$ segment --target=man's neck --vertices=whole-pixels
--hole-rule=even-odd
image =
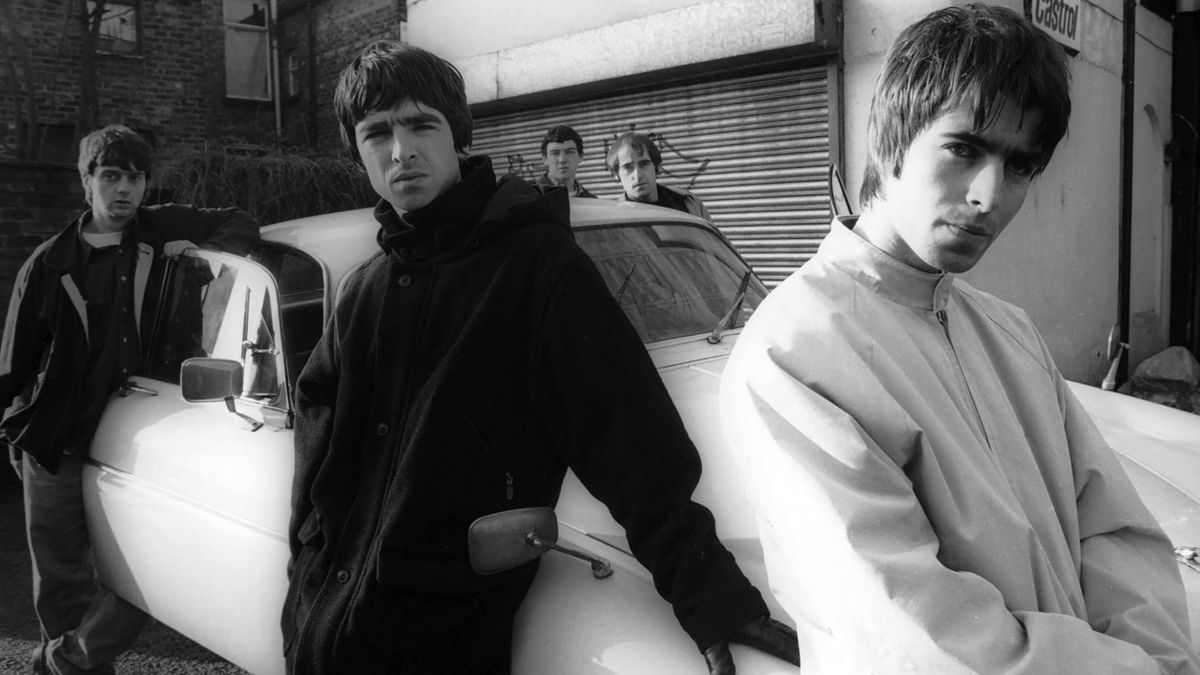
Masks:
[[[84,232],[100,234],[105,234],[123,231],[132,220],[132,217],[121,220],[114,219],[102,216],[93,210],[92,217],[88,222],[84,223],[82,228]]]
[[[942,271],[930,266],[914,253],[907,243],[900,235],[898,230],[891,219],[896,218],[896,214],[887,206],[886,202],[878,202],[865,208],[855,223],[852,232],[895,259],[915,269],[928,273],[938,273]]]
[[[640,199],[635,197],[631,197],[627,193],[626,198],[630,201],[639,202],[649,204],[658,204],[661,196],[657,185],[645,199]]]

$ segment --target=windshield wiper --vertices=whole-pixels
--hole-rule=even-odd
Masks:
[[[615,301],[619,304],[629,285],[632,275],[635,270],[637,265],[637,261],[634,261],[631,265],[618,291],[615,295]]]
[[[737,293],[734,298],[732,306],[726,314],[719,320],[717,325],[712,332],[706,339],[709,344],[718,344],[722,339],[722,333],[726,330],[733,328],[736,323],[736,318],[740,313],[748,288],[752,275],[752,271],[747,269],[740,282]]]

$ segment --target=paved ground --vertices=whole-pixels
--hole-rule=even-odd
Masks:
[[[0,675],[16,675],[28,672],[29,654],[38,641],[38,628],[33,613],[30,592],[30,564],[24,538],[22,501],[20,483],[8,478],[14,474],[5,460],[0,466]],[[232,665],[163,625],[153,622],[145,631],[134,648],[117,662],[118,672],[124,675],[244,675],[245,671]]]

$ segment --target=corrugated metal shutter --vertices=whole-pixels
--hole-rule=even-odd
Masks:
[[[509,171],[530,180],[544,171],[539,150],[541,135],[553,124],[568,124],[584,137],[584,159],[576,178],[599,197],[616,197],[621,188],[603,165],[607,148],[616,136],[632,129],[653,135],[663,154],[662,184],[691,191],[703,200],[715,221],[769,286],[774,286],[811,256],[828,229],[830,214],[827,193],[827,175],[830,159],[827,69],[825,64],[793,70],[735,78],[510,113],[476,120],[472,153],[491,155],[498,173]]]

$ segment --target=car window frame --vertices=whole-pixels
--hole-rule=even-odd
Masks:
[[[294,407],[294,379],[289,372],[290,366],[286,357],[288,341],[281,314],[281,296],[276,275],[264,265],[250,257],[212,250],[188,249],[179,258],[205,261],[211,266],[222,265],[229,266],[241,273],[247,271],[260,277],[263,282],[261,298],[269,303],[270,315],[266,323],[273,327],[274,356],[278,391],[272,399],[256,398],[245,391],[235,400],[242,403],[290,417]],[[179,387],[179,378],[167,379],[152,371],[152,356],[162,340],[162,332],[170,317],[166,315],[170,309],[167,295],[181,267],[179,260],[169,259],[163,274],[158,303],[154,309],[153,326],[148,336],[146,352],[137,376]],[[245,307],[240,316],[243,327],[242,341],[246,340],[249,323]],[[250,358],[247,347],[243,347],[238,360],[245,367]],[[228,355],[215,354],[215,358],[228,358]],[[246,285],[257,282],[252,279]]]

